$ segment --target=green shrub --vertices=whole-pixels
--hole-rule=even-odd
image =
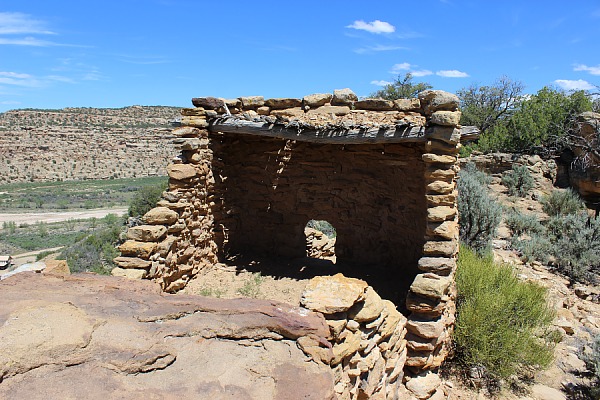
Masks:
[[[458,183],[458,189],[459,197],[458,202],[460,233],[460,237],[462,241],[479,252],[482,252],[488,249],[495,235],[501,219],[502,211],[501,206],[493,199],[489,195],[487,188],[490,178],[482,172],[477,170],[474,164],[468,164],[460,173]]]
[[[534,180],[529,170],[526,166],[515,165],[512,169],[504,173],[502,179],[502,183],[507,187],[509,196],[526,197],[534,187]]]
[[[538,234],[544,231],[544,226],[540,222],[536,216],[528,214],[523,214],[518,211],[513,209],[508,212],[505,216],[505,222],[507,226],[511,231],[514,236],[519,236],[525,234],[531,235],[532,234]]]
[[[115,267],[113,260],[118,254],[118,250],[114,247],[118,244],[120,234],[123,227],[123,220],[117,219],[113,224],[97,230],[81,239],[72,245],[62,250],[59,258],[67,260],[72,272],[80,272],[89,271],[101,274],[109,274],[111,270]]]
[[[590,217],[584,213],[558,216],[551,218],[547,225],[547,236],[552,244],[551,252],[559,269],[573,279],[580,281],[594,281],[594,274],[600,273],[600,219],[595,219]]]
[[[458,293],[457,302],[457,317],[454,334],[457,361],[466,368],[481,367],[486,371],[488,378],[495,379],[505,378],[518,373],[525,368],[545,368],[552,362],[553,344],[538,336],[545,334],[553,318],[553,313],[546,300],[546,289],[534,283],[519,281],[510,265],[499,265],[494,263],[492,257],[482,258],[464,245],[459,254],[459,262],[456,279]]]
[[[566,190],[554,190],[548,195],[543,197],[541,201],[544,212],[551,216],[573,214],[581,210],[585,207],[583,202],[577,193],[570,189]]]
[[[138,217],[142,216],[151,209],[155,207],[162,194],[166,187],[166,183],[161,182],[159,185],[143,186],[139,188],[129,203],[128,215],[131,217]]]
[[[322,232],[329,238],[333,238],[336,237],[336,231],[334,227],[327,221],[323,220],[310,220],[307,224],[306,226],[310,228],[315,229]]]

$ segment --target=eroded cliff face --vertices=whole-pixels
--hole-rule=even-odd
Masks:
[[[577,130],[571,141],[575,144],[571,147],[575,157],[570,166],[569,173],[571,185],[576,188],[586,202],[591,208],[600,209],[600,113],[586,112],[578,116],[579,130]]]
[[[180,109],[173,107],[150,107],[135,106],[118,109],[72,108],[57,110],[15,110],[0,114],[0,183],[32,181],[40,182],[45,181],[124,178],[165,175],[165,166],[174,153],[169,121],[178,117]]]

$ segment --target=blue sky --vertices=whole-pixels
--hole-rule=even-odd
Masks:
[[[561,1],[470,1],[448,0],[397,1],[282,1],[102,0],[1,0],[0,5],[0,112],[13,108],[120,107],[136,104],[190,106],[192,97],[206,96],[229,97],[260,95],[267,97],[295,97],[349,87],[360,96],[366,96],[397,76],[411,71],[417,80],[427,81],[436,88],[453,92],[472,83],[489,84],[502,75],[524,82],[527,92],[533,93],[546,85],[588,89],[600,84],[600,2],[587,0]]]

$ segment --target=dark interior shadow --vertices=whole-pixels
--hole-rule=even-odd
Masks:
[[[347,263],[333,263],[332,261],[307,257],[292,259],[253,255],[237,255],[231,256],[224,260],[225,264],[236,268],[237,272],[247,271],[278,279],[287,278],[299,280],[308,280],[317,276],[330,275],[341,273],[345,276],[364,280],[384,299],[392,301],[397,307],[399,311],[406,315],[405,301],[408,290],[414,278],[414,274],[407,274],[410,269],[405,270],[401,268],[384,267],[373,265],[359,265]],[[397,270],[403,270],[405,274],[399,274]]]

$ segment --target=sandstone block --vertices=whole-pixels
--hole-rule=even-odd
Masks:
[[[437,194],[433,195],[426,195],[427,205],[433,207],[446,205],[447,206],[455,206],[458,194],[456,190],[451,193],[442,195]]]
[[[301,116],[305,114],[304,110],[300,107],[293,107],[295,108],[291,108],[280,110],[275,110],[271,111],[270,115],[277,116],[294,117]]]
[[[419,319],[412,315],[408,320],[406,326],[407,331],[417,336],[428,339],[435,339],[441,336],[446,326],[444,318],[442,317],[430,320],[423,319]]]
[[[436,164],[454,164],[458,161],[456,156],[448,155],[439,155],[431,153],[426,153],[422,155],[422,158],[425,163],[431,164],[435,163]]]
[[[349,331],[345,331],[341,338],[344,340],[340,343],[336,343],[333,347],[333,352],[334,356],[331,362],[331,365],[335,365],[340,363],[343,359],[355,353],[359,350],[361,341],[361,332],[359,331],[353,333]]]
[[[270,108],[266,106],[261,106],[263,107],[258,107],[257,111],[258,115],[269,115],[271,110]]]
[[[439,126],[443,124],[440,124],[428,127],[425,132],[425,136],[429,139],[427,147],[436,150],[435,152],[456,154],[458,151],[457,144],[459,144],[461,138],[461,134],[460,130],[455,128],[454,125],[450,126]],[[440,114],[435,118],[441,118]],[[432,117],[432,123],[433,121],[433,115]]]
[[[200,136],[201,130],[197,128],[189,126],[183,126],[175,129],[170,132],[175,136],[183,138],[192,137],[196,137]]]
[[[453,169],[447,168],[434,168],[430,169],[428,168],[425,173],[425,178],[428,180],[440,180],[446,182],[452,182],[456,175],[456,173]]]
[[[345,319],[327,319],[326,321],[329,327],[330,333],[332,338],[336,339],[346,327],[348,321]],[[357,329],[353,330],[354,331]]]
[[[111,275],[119,277],[124,277],[130,279],[144,279],[147,275],[147,271],[143,269],[125,269],[118,267],[114,267],[111,272]]]
[[[151,265],[150,261],[135,257],[127,257],[119,256],[113,260],[120,268],[127,269],[148,269]]]
[[[173,143],[177,149],[182,150],[195,150],[207,147],[209,142],[208,139],[204,138],[200,139],[201,138],[178,138],[173,140]]]
[[[141,225],[132,227],[127,230],[127,238],[133,240],[144,242],[155,242],[161,240],[167,232],[167,228],[161,225]]]
[[[349,114],[351,111],[349,107],[347,106],[321,106],[321,107],[314,109],[309,110],[308,113],[309,115],[318,114],[332,114],[337,116],[341,116]]]
[[[440,141],[436,140],[427,140],[425,147],[425,151],[429,153],[433,153],[442,155],[445,154],[451,155],[455,155],[459,153],[461,148],[462,148],[462,144],[459,143],[455,144],[446,144]]]
[[[424,245],[423,253],[428,256],[434,256],[453,257],[458,251],[458,241],[427,241]]]
[[[435,111],[431,116],[430,122],[433,124],[453,127],[458,125],[460,121],[461,113],[460,111]],[[459,133],[460,136],[460,130]]]
[[[430,351],[428,352],[435,351],[436,339],[426,339],[411,333],[406,336],[407,341],[407,345],[408,349],[416,351]]]
[[[242,108],[242,103],[240,99],[237,98],[233,99],[224,99],[225,106],[226,104],[228,108],[238,108],[238,109]]]
[[[438,374],[430,371],[425,371],[427,372],[423,372],[409,380],[406,384],[406,388],[416,397],[420,400],[428,399],[437,389],[441,384],[441,380]]]
[[[432,273],[426,273],[422,274],[418,274],[409,289],[414,293],[423,296],[437,299],[441,299],[447,292],[452,282],[452,277],[442,277]]]
[[[393,101],[395,109],[401,111],[406,111],[419,110],[421,107],[420,100],[417,98],[414,98],[410,99],[397,99]]]
[[[162,257],[166,257],[169,252],[173,247],[174,244],[178,241],[178,237],[170,235],[169,235],[162,241],[157,244],[155,251]]]
[[[349,310],[348,314],[349,318],[359,322],[366,322],[371,321],[379,317],[384,307],[383,301],[373,288],[369,286],[364,293],[364,300],[356,304]]]
[[[306,308],[326,314],[330,314],[347,311],[358,301],[363,300],[365,291],[369,285],[366,282],[358,279],[345,277],[340,273],[333,276],[318,276],[310,280],[303,293],[300,303]]]
[[[343,89],[338,89],[334,90],[333,97],[331,103],[333,105],[349,105],[358,100],[358,98],[354,92],[348,88]]]
[[[452,221],[445,221],[439,224],[432,223],[428,223],[426,233],[431,236],[437,236],[444,239],[449,240],[454,240],[458,239],[459,229],[457,221],[450,220]]]
[[[440,302],[439,299],[434,299],[427,297],[421,296],[409,291],[407,296],[406,303],[407,309],[413,312],[417,313],[430,315],[437,316],[441,315],[444,311],[446,306],[446,302]]]
[[[255,109],[264,105],[265,105],[264,98],[263,96],[250,96],[246,97],[241,97],[239,98],[241,102],[244,109]]]
[[[321,338],[313,334],[308,334],[310,335],[299,337],[297,340],[297,345],[304,353],[308,355],[314,360],[318,362],[322,362],[326,364],[330,364],[334,356],[333,352],[331,348],[326,346],[330,344],[325,341],[319,339]]]
[[[147,212],[142,218],[142,220],[151,225],[169,225],[177,222],[179,217],[178,213],[165,207],[156,207]]]
[[[452,111],[457,110],[460,102],[458,97],[454,94],[439,90],[426,90],[419,93],[418,96],[423,109],[426,114],[431,114],[439,110]]]
[[[418,263],[418,268],[423,271],[427,272],[431,272],[436,274],[445,276],[450,274],[456,267],[456,261],[454,258],[436,257],[422,257]],[[451,222],[452,221],[448,221],[444,223]]]
[[[71,275],[70,269],[68,265],[66,260],[45,260],[46,268],[42,272],[47,275],[62,276]]]
[[[407,319],[397,310],[395,304],[388,300],[383,300],[384,308],[384,312],[386,316],[382,324],[379,326],[378,331],[382,339],[386,339],[392,335],[396,329],[399,329],[405,326]]]
[[[302,106],[302,100],[294,98],[274,98],[272,99],[267,99],[264,104],[272,109],[282,109],[298,107]]]
[[[457,210],[455,207],[449,206],[438,206],[436,207],[429,207],[427,210],[427,218],[429,222],[440,222],[452,219],[456,216]]]
[[[181,111],[181,115],[184,116],[205,116],[207,111],[203,109],[205,108],[199,107],[197,108],[183,108]]]
[[[319,107],[331,102],[332,98],[332,94],[312,94],[307,96],[303,97],[303,101],[304,105],[307,105],[312,108],[315,107]]]
[[[446,194],[450,193],[455,190],[456,185],[452,182],[447,182],[438,180],[433,182],[432,182],[427,185],[426,190],[428,194]]]
[[[181,124],[184,126],[189,126],[199,128],[207,128],[209,125],[205,117],[191,116],[183,116],[181,119]]]
[[[221,107],[225,104],[223,99],[219,98],[211,97],[202,97],[198,98],[193,98],[192,100],[192,104],[196,107],[201,107],[205,109],[215,110],[216,109]]]
[[[379,111],[390,111],[394,109],[394,104],[391,100],[377,99],[363,99],[365,100],[356,101],[354,104],[354,108],[357,109]]]
[[[185,180],[190,179],[196,176],[196,169],[193,165],[187,164],[171,164],[167,166],[167,172],[170,178],[178,180]]]
[[[157,244],[150,242],[140,242],[133,240],[128,240],[118,246],[118,250],[124,255],[132,255],[147,260],[153,252]]]

